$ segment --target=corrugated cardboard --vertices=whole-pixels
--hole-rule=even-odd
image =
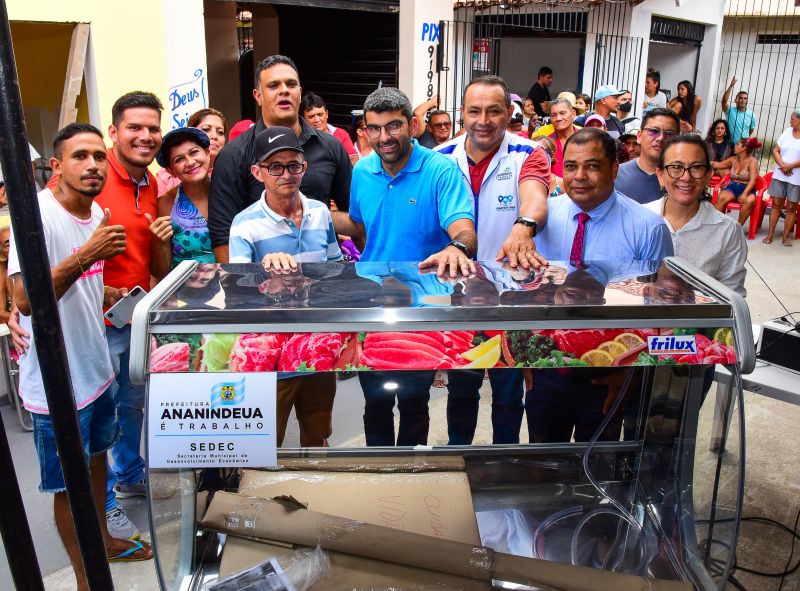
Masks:
[[[478,544],[480,540],[467,477],[463,472],[395,473],[324,472],[320,471],[286,472],[271,472],[246,470],[240,480],[239,495],[269,498],[285,495],[293,497],[307,504],[311,510],[383,526],[435,537]]]
[[[431,537],[320,513],[303,508],[297,503],[242,496],[219,491],[215,496],[203,520],[204,526],[209,529],[256,539],[273,540],[307,546],[319,545],[326,550],[489,582],[493,579],[532,586],[544,585],[568,591],[691,591],[691,584],[669,581],[659,581],[594,569],[498,553],[478,545]]]
[[[489,583],[421,569],[334,552],[327,552],[331,565],[331,576],[315,583],[307,591],[357,590],[362,591],[382,591],[391,589],[395,591],[488,591],[492,588]],[[220,568],[220,578],[249,568],[275,556],[282,565],[290,558],[293,550],[270,544],[230,536],[227,540]]]

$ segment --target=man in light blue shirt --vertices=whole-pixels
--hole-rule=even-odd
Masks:
[[[662,218],[613,189],[618,166],[615,141],[604,131],[594,128],[584,128],[569,138],[564,147],[564,180],[565,194],[548,199],[548,223],[536,238],[537,249],[550,261],[568,261],[583,285],[590,284],[596,289],[589,289],[597,303],[602,303],[603,282],[623,279],[628,261],[652,261],[655,266],[674,252],[670,231]],[[592,382],[593,378],[606,379],[607,370],[591,370],[580,368],[563,372],[539,371],[535,373],[534,388],[527,393],[525,403],[531,442],[568,442],[573,435],[577,441],[587,441],[604,418],[603,404],[609,394],[605,385]],[[601,439],[619,439],[619,424],[603,433]]]
[[[229,236],[229,259],[231,263],[262,263],[271,276],[259,286],[266,298],[265,304],[283,307],[302,307],[308,305],[311,280],[303,274],[298,262],[338,261],[343,258],[337,241],[329,211],[323,202],[307,199],[300,191],[300,185],[307,166],[298,138],[292,129],[280,126],[271,126],[257,135],[254,142],[256,158],[250,172],[265,186],[261,198],[234,217]],[[300,446],[305,447],[324,447],[332,432],[332,411],[336,388],[335,374],[327,371],[305,375],[294,373],[278,373],[276,420],[278,446],[282,445],[289,416],[293,406],[300,428]]]
[[[315,262],[341,260],[342,256],[328,208],[321,202],[307,199],[300,191],[299,187],[307,166],[302,148],[292,130],[285,127],[273,126],[260,133],[255,140],[257,158],[250,171],[265,186],[261,198],[234,217],[229,236],[229,259],[230,263],[264,262],[267,269],[271,266],[286,271],[297,267],[288,261]]]
[[[420,261],[419,268],[436,268],[440,277],[449,271],[449,277],[476,272],[471,258],[478,252],[471,195],[456,165],[447,158],[423,147],[415,140],[417,124],[409,98],[396,88],[384,87],[376,90],[365,100],[365,132],[374,152],[356,163],[353,172],[349,213],[334,212],[333,220],[338,233],[366,239],[366,246],[360,260],[389,262]],[[365,398],[364,428],[367,446],[410,446],[427,444],[429,424],[428,404],[435,371],[401,372],[367,371],[358,373]],[[399,430],[395,440],[394,413],[395,398],[400,412]]]
[[[580,262],[596,260],[660,260],[674,253],[670,233],[663,219],[615,190],[614,183],[618,168],[615,142],[604,130],[585,128],[569,138],[564,151],[564,180],[565,194],[548,199],[548,218],[546,227],[536,235],[537,250],[550,261],[568,261]],[[582,247],[577,254],[579,261],[573,257],[578,246]],[[583,231],[577,236],[580,225]]]

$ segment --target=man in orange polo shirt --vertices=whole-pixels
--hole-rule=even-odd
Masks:
[[[124,225],[127,237],[125,252],[106,261],[103,284],[112,288],[132,290],[137,285],[149,292],[152,274],[161,280],[164,271],[154,269],[152,251],[171,247],[172,230],[170,216],[156,217],[158,191],[155,178],[147,169],[160,149],[162,138],[160,125],[162,104],[154,94],[147,92],[131,92],[120,97],[112,107],[112,122],[107,131],[113,144],[108,153],[108,174],[105,187],[95,200],[101,208],[110,210],[110,224]],[[121,433],[119,440],[111,449],[107,483],[106,514],[110,532],[116,537],[131,538],[139,533],[118,503],[117,497],[145,496],[144,461],[140,454],[144,399],[144,387],[132,385],[129,375],[130,325],[120,329],[107,324],[106,336],[118,386],[117,395],[118,417]]]

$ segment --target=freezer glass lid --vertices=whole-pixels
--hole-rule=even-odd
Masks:
[[[477,271],[473,276],[438,277],[435,271],[420,270],[416,262],[300,263],[296,271],[286,273],[268,272],[259,264],[201,264],[152,312],[151,323],[168,323],[214,317],[213,311],[225,311],[226,321],[232,321],[232,314],[242,321],[287,322],[379,320],[396,310],[398,320],[515,320],[556,319],[593,316],[642,318],[730,316],[730,307],[716,299],[701,285],[689,284],[663,265],[659,266],[654,261],[594,261],[578,269],[557,261],[537,270],[513,269],[507,263],[477,262]]]

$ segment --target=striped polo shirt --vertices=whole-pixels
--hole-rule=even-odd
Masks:
[[[230,230],[229,243],[229,259],[231,263],[260,262],[266,253],[289,253],[299,262],[318,262],[342,260],[342,254],[338,244],[330,212],[322,202],[307,199],[304,195],[300,194],[303,212],[300,229],[289,219],[275,212],[268,206],[263,191],[260,199],[235,216]]]

